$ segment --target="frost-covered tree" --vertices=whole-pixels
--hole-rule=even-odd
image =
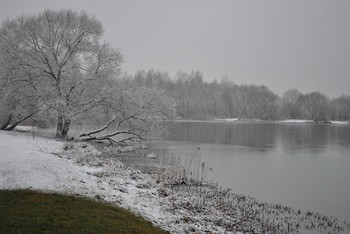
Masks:
[[[223,110],[223,104],[221,100],[222,94],[222,89],[219,83],[215,80],[213,82],[209,83],[205,83],[204,96],[206,97],[203,101],[205,102],[206,110],[208,117],[213,116],[216,118],[222,116]]]
[[[97,105],[106,98],[103,94],[104,80],[113,76],[119,67],[122,57],[118,50],[113,49],[110,45],[102,41],[102,26],[99,21],[83,12],[79,13],[69,10],[53,11],[47,10],[40,14],[32,16],[25,16],[4,22],[1,29],[1,42],[6,49],[6,60],[11,61],[19,69],[32,78],[34,87],[40,95],[41,111],[55,112],[57,116],[57,127],[56,136],[62,138],[67,136],[72,119]]]
[[[332,120],[350,120],[350,96],[348,96],[344,95],[340,97],[332,100],[330,103],[330,116]]]
[[[228,78],[223,78],[220,83],[222,87],[221,98],[221,102],[223,106],[223,111],[225,115],[226,116],[231,118],[236,117],[238,117],[238,108],[237,104],[238,98],[238,91],[237,93],[238,86],[234,84],[234,82],[228,80]]]
[[[319,123],[320,121],[324,121],[328,119],[329,111],[329,102],[330,102],[328,97],[318,92],[311,92],[313,93],[306,94],[299,97],[299,101],[301,102],[305,112],[309,118],[311,118],[314,122]]]
[[[271,91],[265,86],[255,86],[257,87],[252,87],[252,89],[250,93],[250,98],[249,102],[250,112],[255,118],[258,118],[264,120],[275,119],[277,114],[277,106],[278,96]]]
[[[285,114],[288,117],[286,118],[296,119],[300,117],[300,111],[301,105],[299,97],[303,94],[296,89],[292,89],[287,91],[283,94],[281,101],[282,109],[282,110]]]
[[[173,93],[173,97],[177,100],[177,105],[178,115],[183,118],[189,119],[194,118],[200,118],[202,105],[201,101],[204,99],[202,98],[203,92],[203,75],[198,71],[189,73],[179,70],[175,76],[175,84]]]
[[[7,52],[0,39],[0,62],[0,130],[11,130],[15,128],[19,123],[25,120],[34,116],[38,111],[38,93],[33,84],[33,77],[31,73],[27,73],[21,69],[15,63],[11,63],[11,61],[6,60],[4,56]]]
[[[243,118],[255,118],[265,120],[271,119],[275,119],[277,115],[277,108],[278,96],[271,91],[265,86],[247,85],[240,85],[236,90],[235,95],[238,117]]]
[[[156,88],[152,88],[140,85],[131,85],[127,83],[117,82],[111,89],[105,91],[110,92],[107,99],[102,102],[97,109],[102,108],[107,108],[110,110],[106,113],[108,121],[106,121],[104,126],[89,132],[83,133],[79,136],[82,141],[110,141],[108,142],[124,146],[132,142],[141,142],[146,141],[153,137],[157,136],[163,132],[165,123],[165,120],[174,117],[175,109],[175,105],[172,99],[165,95],[163,91]],[[101,114],[103,112],[99,111],[97,112]]]

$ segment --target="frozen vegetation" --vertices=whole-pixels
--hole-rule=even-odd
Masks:
[[[68,143],[42,138],[34,138],[30,135],[20,133],[0,131],[0,189],[29,189],[45,191],[53,191],[68,194],[77,194],[100,200],[129,209],[149,220],[156,225],[173,233],[197,232],[226,233],[244,232],[257,233],[292,233],[309,231],[319,233],[340,233],[348,228],[347,224],[333,217],[328,217],[317,213],[300,211],[278,204],[273,205],[259,202],[254,198],[246,195],[236,194],[229,190],[207,182],[202,177],[198,180],[191,179],[189,170],[180,166],[160,166],[154,165],[150,173],[145,173],[124,164],[117,160],[118,155],[133,154],[133,148],[102,147],[98,148],[86,143]],[[144,155],[145,160],[152,160],[156,155]],[[203,174],[206,169],[203,163],[201,168]]]

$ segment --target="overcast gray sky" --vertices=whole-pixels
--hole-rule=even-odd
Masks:
[[[0,20],[17,17],[22,14],[34,14],[46,9],[66,9],[83,10],[99,19],[104,27],[106,40],[121,50],[125,58],[123,69],[129,73],[133,73],[140,69],[154,69],[168,72],[173,75],[180,69],[185,71],[198,70],[204,74],[205,80],[221,79],[225,75],[238,84],[263,84],[279,94],[291,88],[297,88],[303,92],[319,91],[333,97],[343,94],[350,94],[350,1],[344,0],[331,1],[319,0],[292,0],[288,1],[274,0],[265,1],[205,0],[112,0],[108,1],[76,0],[0,0]]]

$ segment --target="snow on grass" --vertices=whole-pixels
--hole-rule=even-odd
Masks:
[[[350,123],[347,121],[328,121],[332,124],[341,125],[347,125]]]
[[[38,128],[37,127],[29,126],[18,126],[20,125],[16,126],[14,130],[20,132],[38,132]]]
[[[218,118],[213,120],[218,121],[223,121],[230,122],[234,122],[240,120],[237,118],[232,118],[222,119]]]
[[[41,138],[32,138],[16,133],[0,131],[0,189],[31,189],[43,191],[53,191],[68,194],[78,194],[89,197],[99,199],[127,208],[151,221],[156,225],[175,233],[182,233],[187,231],[187,224],[184,225],[174,222],[180,219],[181,215],[170,212],[168,206],[162,206],[167,203],[164,199],[159,197],[158,192],[159,187],[149,176],[131,168],[126,167],[121,163],[114,160],[101,157],[101,153],[96,150],[93,146],[83,143],[67,144],[53,140]],[[220,226],[213,231],[222,231]]]
[[[158,156],[154,153],[150,153],[146,155],[146,157],[152,159],[156,159],[157,157]]]
[[[43,138],[32,138],[23,134],[0,131],[0,189],[32,189],[44,191],[53,191],[68,194],[77,194],[105,201],[128,209],[142,216],[158,226],[173,233],[185,233],[189,232],[206,233],[222,233],[253,232],[276,233],[297,232],[301,230],[312,229],[325,231],[336,230],[343,230],[346,224],[340,222],[336,219],[309,212],[305,213],[280,205],[270,205],[266,203],[261,203],[251,197],[243,195],[238,195],[214,185],[203,185],[201,180],[199,183],[168,181],[174,175],[166,171],[172,167],[159,168],[153,175],[144,173],[126,166],[115,158],[115,152],[109,148],[100,150],[89,144],[83,143],[65,143]]]
[[[0,131],[0,158],[1,162],[0,167],[0,189],[27,189],[46,190],[71,193],[82,192],[81,190],[79,181],[83,179],[90,179],[85,169],[68,161],[65,161],[53,156],[62,150],[63,143],[42,138],[35,138],[34,141],[31,137],[13,133]]]

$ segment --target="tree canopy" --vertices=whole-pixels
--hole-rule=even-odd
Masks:
[[[101,24],[98,20],[84,12],[75,12],[71,10],[65,10],[57,11],[47,10],[37,15],[24,16],[4,22],[0,30],[1,70],[1,97],[0,104],[5,111],[0,117],[0,126],[5,129],[13,128],[17,124],[27,118],[34,116],[56,116],[56,137],[63,138],[67,137],[71,122],[98,107],[103,105],[116,106],[131,106],[130,102],[140,105],[149,105],[142,102],[151,100],[138,98],[146,93],[142,91],[133,92],[133,99],[124,97],[122,100],[114,97],[121,94],[127,95],[127,89],[118,89],[118,80],[120,68],[123,57],[119,51],[103,40],[103,29]],[[157,112],[152,113],[145,107],[140,115],[158,117]],[[131,108],[123,114],[130,115],[128,111],[132,112]],[[152,92],[156,96],[161,93]]]

